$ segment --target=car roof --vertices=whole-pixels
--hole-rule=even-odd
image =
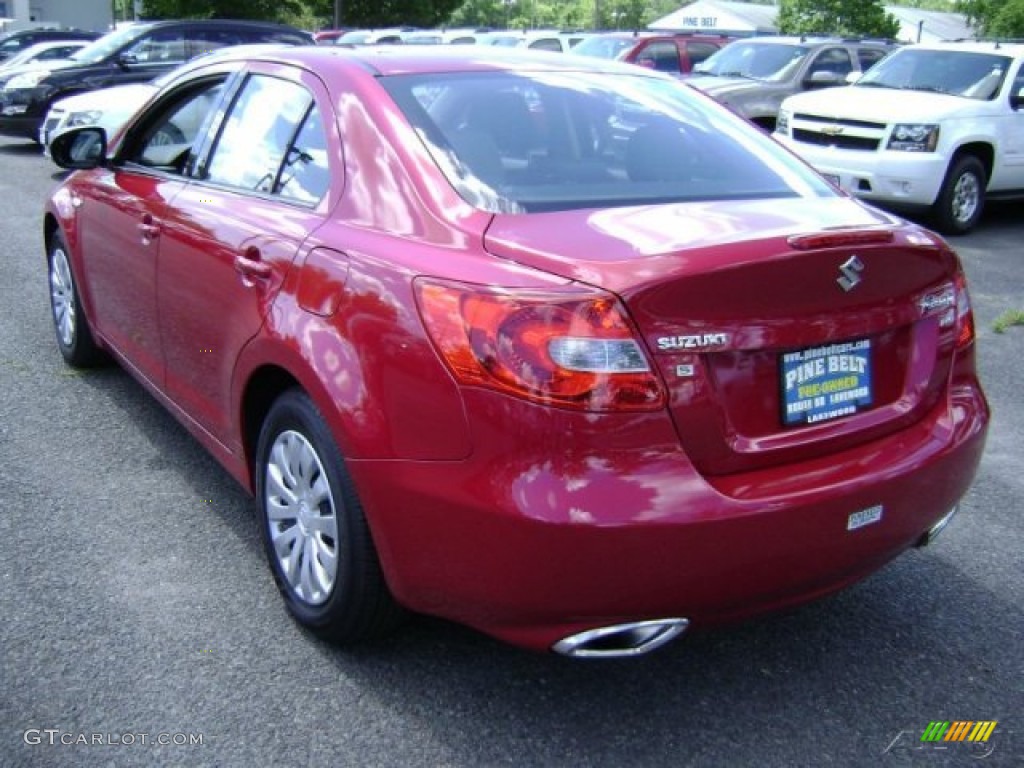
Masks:
[[[896,42],[879,39],[872,39],[846,38],[831,36],[761,36],[757,37],[742,38],[737,41],[746,43],[753,42],[775,45],[803,45],[807,46],[824,45],[839,45],[843,44],[856,45],[869,45],[881,47],[895,47]]]
[[[269,46],[257,53],[225,49],[217,62],[258,59],[297,65],[318,72],[337,66],[357,67],[376,75],[423,74],[452,72],[507,71],[599,71],[638,74],[636,67],[618,62],[567,56],[561,53],[526,49],[482,46],[394,45],[347,48],[336,46]],[[197,59],[194,64],[205,64],[204,59]]]
[[[1024,55],[1024,44],[1015,42],[987,41],[951,41],[949,42],[921,43],[903,46],[908,49],[922,49],[942,51],[960,51],[976,53],[989,53],[1006,55],[1015,57]]]
[[[651,38],[682,39],[686,40],[691,39],[717,41],[724,39],[737,39],[728,34],[713,32],[675,32],[667,30],[617,30],[605,32],[589,33],[593,37],[616,39],[627,39],[646,40]]]

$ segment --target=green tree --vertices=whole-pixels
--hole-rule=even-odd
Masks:
[[[427,28],[440,26],[447,23],[454,10],[461,4],[462,0],[341,0],[341,26],[346,27],[382,27],[402,25],[409,25]],[[327,15],[331,16],[334,7],[332,0],[315,0],[327,9]]]
[[[334,0],[144,0],[144,15],[148,18],[241,18],[284,21],[313,17],[331,20],[334,13]],[[444,23],[462,0],[341,0],[341,24],[346,27],[383,27],[404,24],[426,27],[432,27]]]
[[[304,5],[298,0],[144,0],[143,13],[144,18],[219,18],[285,21],[289,16],[301,13]]]
[[[981,34],[988,36],[1011,38],[1024,37],[1024,0],[959,0],[955,6]]]
[[[880,0],[782,0],[777,22],[780,33],[787,34],[861,36],[884,38],[895,38],[899,32],[899,23],[892,15],[886,12]]]

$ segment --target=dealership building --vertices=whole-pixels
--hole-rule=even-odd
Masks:
[[[0,30],[7,32],[32,27],[40,26],[83,29],[98,32],[105,32],[111,29],[114,20],[111,0],[0,0]]]
[[[698,0],[648,25],[650,29],[689,31],[743,36],[777,34],[776,18],[779,10],[778,6],[725,0]],[[900,29],[897,39],[904,42],[931,42],[973,38],[975,34],[963,15],[959,14],[896,6],[885,6],[885,10],[899,21]]]

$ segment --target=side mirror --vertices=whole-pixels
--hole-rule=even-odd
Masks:
[[[132,52],[122,52],[117,57],[117,61],[120,66],[126,68],[138,64],[138,56]]]
[[[835,72],[826,70],[818,70],[811,73],[809,77],[805,79],[804,83],[807,88],[834,86],[839,84],[842,80],[841,74]]]
[[[846,84],[851,85],[859,81],[864,73],[863,72],[851,71],[845,76],[844,80]]]
[[[1021,87],[1016,93],[1012,93],[1010,97],[1010,105],[1013,110],[1020,110],[1024,105],[1024,87]]]
[[[71,129],[61,133],[52,139],[49,145],[50,156],[54,163],[62,168],[76,170],[98,168],[106,163],[107,138],[104,129],[93,126],[85,126]]]

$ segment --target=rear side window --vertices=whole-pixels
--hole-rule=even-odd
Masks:
[[[324,195],[327,185],[326,137],[311,94],[298,83],[262,75],[253,75],[247,80],[227,114],[222,130],[207,164],[204,179],[215,183],[267,194],[280,194],[286,198],[304,202],[314,202]]]
[[[326,193],[329,181],[327,157],[327,142],[323,124],[318,108],[314,104],[308,112],[294,142],[288,150],[283,168],[275,185],[275,191],[283,197],[301,202],[315,203]]]
[[[562,52],[562,46],[559,40],[552,38],[541,38],[529,44],[529,49],[551,51],[558,52]]]

